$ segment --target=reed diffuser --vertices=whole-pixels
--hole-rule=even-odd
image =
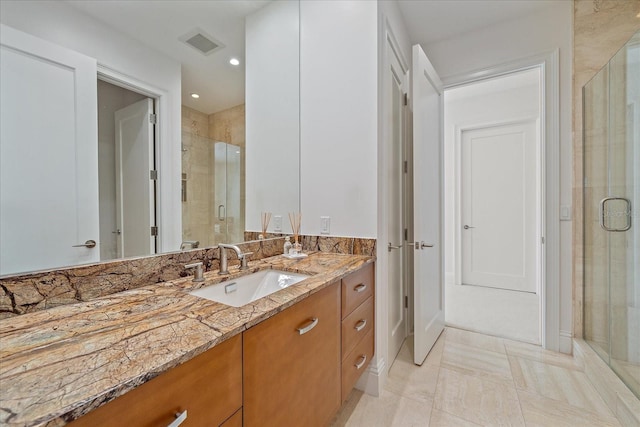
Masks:
[[[262,212],[261,215],[261,223],[262,233],[257,237],[262,240],[266,238],[268,226],[271,218],[271,212]]]
[[[294,239],[294,243],[293,243],[291,248],[290,253],[294,255],[302,253],[302,246],[299,242],[299,235],[301,223],[301,213],[289,213],[289,217],[293,235]]]

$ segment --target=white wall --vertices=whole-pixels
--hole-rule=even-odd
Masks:
[[[304,1],[300,2],[301,24],[301,79],[300,84],[301,110],[301,193],[302,233],[320,235],[320,216],[331,216],[331,235],[373,238],[377,235],[377,123],[378,118],[377,79],[377,3],[373,1],[346,0],[342,1]]]
[[[160,189],[160,233],[161,251],[178,250],[181,242],[180,164],[181,82],[181,71],[180,64],[128,37],[119,33],[97,20],[60,1],[4,1],[0,2],[0,22],[10,26],[97,59],[99,66],[104,66],[145,85],[147,89],[162,95],[159,106],[161,118],[160,127],[159,179]]]
[[[511,21],[424,46],[425,51],[440,75],[445,85],[457,76],[537,54],[559,49],[560,65],[560,204],[570,206],[572,202],[571,86],[572,82],[572,33],[573,3],[569,1],[545,2],[545,8],[518,20]],[[572,267],[572,226],[570,221],[560,223],[560,321],[561,351],[570,352],[572,324],[572,289],[571,285]]]
[[[283,218],[282,224],[284,232],[291,232],[287,213],[300,211],[299,197],[300,193],[299,178],[300,129],[299,124],[300,51],[299,47],[299,8],[297,2],[274,2],[246,18],[246,148],[246,194],[252,195],[246,199],[246,230],[261,231],[261,211],[270,212]],[[268,229],[274,231],[273,218]]]

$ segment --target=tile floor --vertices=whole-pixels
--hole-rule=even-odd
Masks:
[[[388,380],[381,396],[376,398],[355,390],[332,423],[332,427],[445,426],[544,426],[554,427],[621,426],[585,375],[582,366],[571,356],[544,350],[536,346],[447,327],[421,367],[413,365],[411,343],[405,343],[390,370]]]

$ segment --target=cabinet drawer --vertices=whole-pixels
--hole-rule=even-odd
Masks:
[[[351,313],[352,311],[373,294],[374,286],[374,264],[368,264],[359,270],[349,275],[342,279],[342,317],[343,319]]]
[[[244,384],[243,418],[245,427],[326,426],[340,406],[341,389],[340,376],[340,283],[335,283],[244,332],[243,376]]]
[[[342,363],[342,400],[344,401],[348,396],[357,381],[366,369],[373,356],[374,350],[374,331],[370,330],[368,334],[364,338],[344,359]]]
[[[366,336],[369,331],[373,329],[374,321],[374,297],[369,297],[366,301],[357,308],[342,321],[342,359],[359,343],[362,338]]]
[[[242,409],[239,409],[238,411],[223,423],[220,427],[242,427],[243,424]]]
[[[236,412],[242,405],[242,336],[238,335],[187,362],[164,373],[120,397],[102,406],[69,424],[73,427],[90,427],[123,426],[149,427],[166,426],[175,420],[175,414],[187,411],[187,417],[180,427],[218,426]]]

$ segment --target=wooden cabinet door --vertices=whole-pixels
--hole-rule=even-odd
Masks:
[[[236,412],[242,406],[242,336],[238,335],[187,362],[168,371],[120,397],[102,406],[69,424],[73,427],[105,427],[116,426],[149,427],[167,426],[175,420],[175,415],[187,411],[187,417],[180,427],[218,426]]]
[[[328,287],[244,332],[244,352],[243,356],[244,398],[243,415],[245,427],[290,426],[326,426],[339,408],[341,402],[340,317],[340,288],[337,283]],[[314,327],[312,319],[318,319]]]

